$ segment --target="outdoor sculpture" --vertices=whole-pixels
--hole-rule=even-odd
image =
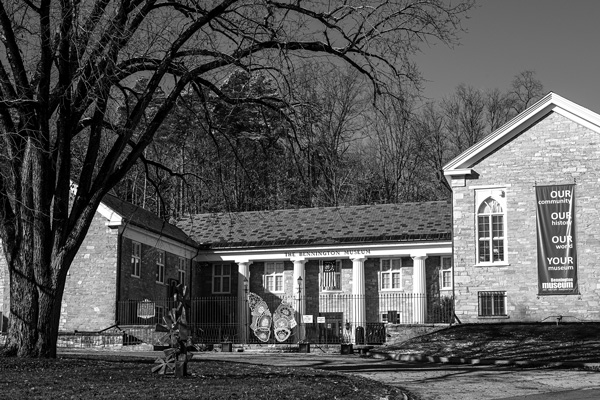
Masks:
[[[163,317],[164,324],[156,324],[156,332],[167,332],[164,336],[159,339],[159,342],[172,346],[168,349],[164,350],[164,354],[163,358],[158,358],[155,362],[156,366],[151,371],[160,374],[167,374],[174,373],[176,377],[183,377],[187,375],[187,363],[192,358],[193,354],[187,351],[187,344],[189,337],[189,329],[186,317],[186,308],[187,304],[185,297],[187,287],[181,284],[176,287],[174,295],[175,307],[171,309],[167,315]]]
[[[288,339],[291,334],[292,330],[297,324],[294,315],[294,310],[291,304],[283,300],[272,315],[265,301],[258,295],[254,293],[249,293],[248,297],[248,301],[252,317],[252,322],[250,326],[257,338],[263,342],[267,342],[270,338],[271,326],[273,327],[275,338],[278,342],[283,342]]]

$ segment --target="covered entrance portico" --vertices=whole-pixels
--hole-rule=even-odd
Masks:
[[[247,299],[248,293],[254,293],[266,300],[270,312],[274,313],[278,303],[285,302],[291,304],[295,312],[296,325],[290,340],[305,341],[333,340],[351,343],[364,343],[372,338],[374,331],[384,329],[386,323],[421,324],[433,321],[427,299],[440,294],[438,278],[443,258],[451,256],[451,243],[446,241],[416,243],[366,243],[359,245],[327,245],[279,248],[225,249],[202,254],[197,257],[199,268],[197,275],[207,277],[213,273],[215,265],[230,264],[232,291],[238,299]],[[251,312],[245,301],[237,301],[236,317],[238,340],[243,343],[252,341]]]

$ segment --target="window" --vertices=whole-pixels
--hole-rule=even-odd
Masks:
[[[396,324],[400,323],[400,314],[396,311],[389,311],[386,313],[382,313],[381,316],[381,322],[384,323],[389,323]]]
[[[341,270],[342,260],[320,260],[320,284],[321,290],[329,291],[334,290],[341,290]]]
[[[265,264],[264,283],[265,289],[272,292],[283,292],[284,288],[283,289],[284,275],[283,276],[284,268],[284,262],[266,262]]]
[[[231,287],[231,266],[228,264],[214,264],[213,267],[213,293],[230,293]]]
[[[135,277],[140,277],[141,271],[141,243],[136,242],[132,242],[132,256],[131,260],[132,270],[131,274]]]
[[[381,289],[386,290],[398,290],[402,288],[402,273],[401,275],[402,262],[401,258],[392,258],[388,259],[381,259],[380,266],[381,264]]]
[[[165,282],[165,255],[164,251],[158,251],[157,253],[156,264],[156,282],[164,284]]]
[[[500,190],[494,190],[499,193],[499,198],[489,196],[479,203],[477,214],[477,257],[478,263],[502,263],[506,262],[506,256],[505,225],[506,221],[505,214],[505,208],[503,204],[504,191]]]
[[[164,323],[164,317],[165,315],[163,306],[156,306],[155,309],[157,321],[162,324]]]
[[[502,291],[488,291],[484,292],[478,292],[479,316],[506,316],[506,292]]]
[[[186,285],[187,283],[186,279],[187,275],[187,266],[188,264],[186,259],[180,257],[178,260],[178,283]]]
[[[445,290],[452,289],[452,280],[453,276],[452,271],[452,262],[451,257],[447,256],[441,256],[440,277],[440,289]]]

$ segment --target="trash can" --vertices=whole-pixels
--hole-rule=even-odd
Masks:
[[[299,348],[298,352],[301,353],[310,353],[310,343],[299,343]]]
[[[355,331],[355,340],[356,344],[365,344],[365,331],[364,327],[360,326],[358,326]]]
[[[232,343],[230,342],[223,342],[222,344],[221,342],[222,350],[220,351],[225,352],[232,352]]]
[[[342,355],[346,355],[353,354],[353,344],[351,343],[342,343],[341,346],[341,353]]]

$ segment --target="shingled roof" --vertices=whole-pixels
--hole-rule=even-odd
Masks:
[[[178,227],[163,220],[151,212],[142,208],[120,199],[114,196],[108,194],[103,197],[102,203],[118,214],[129,224],[137,226],[160,235],[197,248],[197,244],[185,233]]]
[[[213,249],[226,248],[268,247],[274,246],[343,244],[372,242],[409,241],[445,241],[451,239],[451,206],[447,201],[431,202],[315,208],[229,213],[196,214],[179,220],[176,225],[204,247]]]

